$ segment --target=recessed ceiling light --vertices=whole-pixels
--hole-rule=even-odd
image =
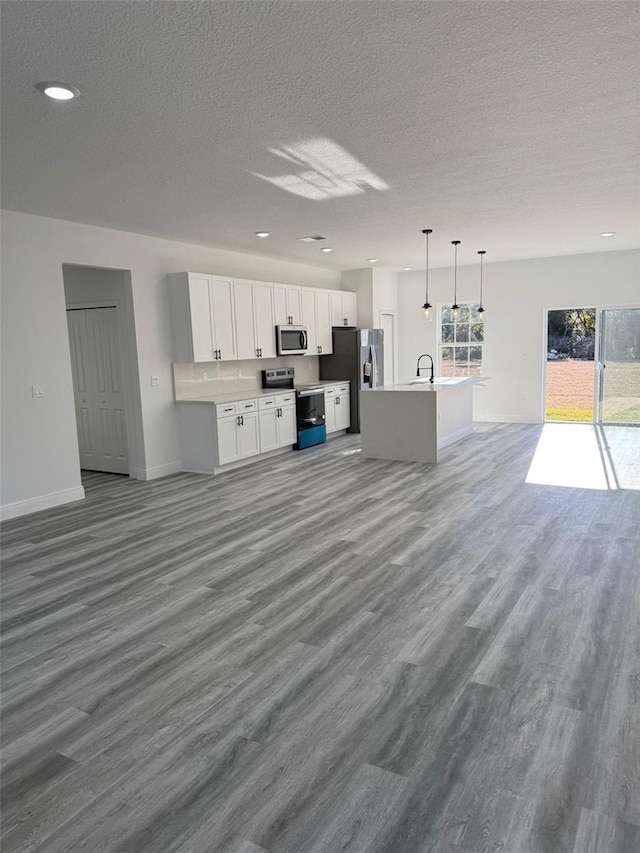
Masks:
[[[329,253],[333,251],[334,250],[330,247],[321,247],[321,249],[320,249],[322,252]]]
[[[408,266],[402,268],[402,271],[410,271],[412,268]]]
[[[370,263],[374,263],[378,262],[378,259],[376,258],[370,258],[366,260]]]
[[[264,231],[257,231],[259,232],[255,232],[255,236],[256,236],[260,238],[266,238],[270,236],[270,232]]]
[[[36,83],[36,89],[50,98],[57,100],[70,100],[76,97],[80,94],[79,90],[66,84],[51,81]]]
[[[303,242],[316,242],[328,239],[324,236],[320,235],[311,235],[300,238],[297,238],[298,241]]]
[[[615,235],[615,232],[611,231],[604,231],[606,232],[601,232],[600,236],[603,237],[611,237]]]

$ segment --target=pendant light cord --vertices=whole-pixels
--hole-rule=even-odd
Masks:
[[[457,309],[457,262],[458,246],[461,241],[459,240],[455,240],[451,242],[454,246],[454,305]]]
[[[425,275],[426,285],[425,302],[425,306],[429,305],[429,234],[432,233],[432,229],[423,229],[422,233],[425,234],[426,239],[425,258]]]
[[[484,313],[483,300],[483,259],[486,252],[485,250],[479,250],[478,253],[480,256],[480,298],[479,309],[480,313]]]

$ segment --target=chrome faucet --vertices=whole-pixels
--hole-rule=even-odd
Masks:
[[[434,363],[432,357],[426,353],[419,356],[417,363],[416,376],[420,378],[420,363],[421,359],[425,357],[429,358],[430,362],[430,383],[434,383]]]

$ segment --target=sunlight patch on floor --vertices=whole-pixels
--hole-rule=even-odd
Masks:
[[[599,442],[597,433],[593,425],[548,423],[544,425],[525,483],[568,487],[605,490],[617,488],[611,465]]]

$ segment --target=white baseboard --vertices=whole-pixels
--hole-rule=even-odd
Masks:
[[[449,434],[438,440],[438,449],[442,449],[474,433],[473,423]]]
[[[539,420],[535,420],[514,414],[506,414],[494,415],[484,414],[474,418],[474,420],[478,422],[501,423],[515,423],[528,424],[543,423]]]
[[[63,490],[45,495],[4,505],[0,509],[0,519],[5,520],[14,518],[52,508],[63,504],[85,499],[85,492],[83,486],[78,486],[73,488]]]
[[[180,461],[175,462],[149,468],[136,469],[135,475],[138,480],[147,481],[160,478],[181,472],[183,469]]]
[[[222,466],[216,466],[214,469],[214,474],[226,472],[247,466],[257,462],[288,453],[293,452],[293,446],[287,446],[282,448],[278,448],[268,452],[258,454],[226,464]],[[193,473],[211,473],[209,472],[198,472],[194,471]]]

